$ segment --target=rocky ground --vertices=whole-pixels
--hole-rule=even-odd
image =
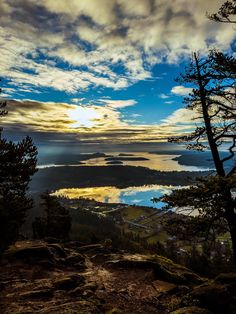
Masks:
[[[6,314],[13,313],[21,313],[25,314],[36,313],[53,314],[104,313],[108,314],[117,313],[180,314],[205,314],[216,313],[221,314],[236,313],[236,273],[222,274],[213,280],[203,279],[189,270],[161,256],[149,256],[114,250],[110,247],[97,244],[85,246],[77,242],[71,242],[64,244],[41,242],[22,241],[17,243],[6,252],[1,262],[0,275],[0,313]]]

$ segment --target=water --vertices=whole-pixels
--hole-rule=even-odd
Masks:
[[[80,167],[87,166],[112,166],[111,161],[118,164],[122,164],[124,166],[140,166],[149,168],[153,170],[166,171],[166,172],[173,171],[204,171],[210,169],[207,167],[201,167],[193,165],[187,165],[179,164],[177,160],[173,159],[181,155],[167,153],[163,154],[144,152],[107,152],[105,155],[99,154],[91,156],[91,153],[81,153],[77,156],[75,153],[73,161],[68,159],[66,164],[61,163],[49,164],[44,164],[39,167],[43,168],[47,167],[76,166]],[[67,197],[70,199],[87,198],[106,203],[123,203],[132,205],[149,206],[159,208],[163,206],[163,203],[153,203],[151,198],[157,198],[165,194],[169,194],[172,190],[177,188],[176,186],[156,185],[150,185],[146,186],[141,186],[135,187],[133,186],[123,189],[118,188],[114,186],[77,188],[73,188],[61,189],[54,192],[54,195],[59,196]]]
[[[177,163],[179,162],[173,159],[181,155],[169,154],[158,154],[146,152],[135,152],[129,153],[125,152],[119,153],[115,152],[111,152],[101,157],[93,157],[89,154],[79,154],[77,157],[77,163],[75,158],[72,163],[44,163],[39,165],[38,168],[45,168],[67,166],[111,166],[113,165],[109,159],[112,158],[116,159],[117,163],[125,166],[139,166],[146,167],[153,170],[166,171],[205,171],[211,169],[207,167],[202,167],[190,165],[184,165]],[[130,160],[124,160],[128,158]]]
[[[170,194],[173,189],[180,188],[175,186],[155,185],[145,185],[147,186],[130,187],[122,189],[112,186],[98,187],[78,188],[74,188],[60,189],[54,192],[53,195],[65,197],[72,199],[84,198],[93,199],[99,202],[110,203],[123,203],[131,205],[148,206],[157,208],[161,208],[163,206],[163,202],[153,203],[152,198],[157,198],[165,194]]]

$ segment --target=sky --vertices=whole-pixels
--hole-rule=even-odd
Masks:
[[[185,109],[182,103],[183,97],[191,91],[191,87],[178,84],[175,79],[184,69],[193,51],[197,51],[203,56],[207,55],[208,49],[213,48],[231,52],[235,46],[235,31],[231,25],[210,21],[206,16],[206,12],[215,13],[224,1],[218,0],[59,0],[0,0],[0,72],[2,92],[1,96],[8,100],[8,115],[1,120],[6,136],[17,138],[26,134],[31,135],[37,143],[58,143],[105,144],[114,145],[121,144],[166,142],[168,137],[191,131],[197,122],[192,120],[195,116],[193,112]]]

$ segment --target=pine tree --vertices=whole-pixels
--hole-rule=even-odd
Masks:
[[[209,149],[215,166],[216,176],[199,180],[198,184],[187,189],[174,191],[171,195],[164,196],[161,200],[168,204],[167,208],[172,207],[188,207],[189,211],[198,210],[199,215],[195,222],[204,224],[208,235],[222,225],[223,230],[226,222],[231,238],[234,257],[236,262],[236,201],[232,193],[236,186],[235,174],[236,170],[235,152],[236,146],[236,87],[235,83],[236,73],[236,62],[235,58],[216,51],[211,51],[207,58],[202,59],[194,52],[193,58],[188,67],[178,80],[183,84],[190,83],[194,90],[184,100],[188,109],[196,111],[198,115],[199,124],[194,131],[190,134],[169,139],[171,142],[182,143],[186,143],[188,149],[200,150]],[[228,152],[227,156],[222,156],[221,149],[223,145]],[[190,219],[191,223],[194,219]]]
[[[208,18],[214,21],[224,23],[236,23],[236,19],[232,16],[236,15],[236,0],[231,0],[223,3],[221,7],[219,8],[218,12],[213,14],[209,14],[207,13]]]
[[[69,211],[63,206],[59,202],[57,197],[53,196],[48,192],[41,195],[42,201],[43,199],[42,205],[45,212],[45,217],[36,217],[32,225],[33,229],[34,237],[37,238],[41,238],[50,237],[58,239],[64,240],[69,238],[69,234],[71,227],[71,219]]]
[[[19,230],[25,220],[27,212],[32,206],[32,199],[27,194],[28,185],[31,177],[36,171],[37,155],[37,149],[33,144],[32,140],[29,136],[17,143],[12,142],[0,137],[0,256],[5,249],[17,240],[19,234]],[[0,116],[7,114],[5,108],[7,104],[5,101],[0,101]]]

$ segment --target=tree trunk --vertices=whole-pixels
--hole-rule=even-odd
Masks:
[[[221,161],[219,151],[215,141],[214,134],[212,129],[211,120],[208,110],[208,106],[206,94],[206,90],[204,86],[204,79],[201,73],[201,66],[199,65],[199,61],[195,52],[194,57],[197,73],[197,79],[199,87],[200,97],[203,117],[205,125],[208,142],[210,147],[212,156],[215,166],[217,174],[222,177],[225,177],[226,175],[224,168],[223,162]],[[225,209],[224,213],[224,217],[226,218],[229,228],[231,239],[234,262],[236,265],[236,219],[235,206],[230,189],[226,189],[224,193],[225,204],[224,209]]]
[[[205,89],[203,85],[202,77],[198,60],[196,53],[194,53],[194,57],[197,71],[197,78],[199,87],[202,110],[207,135],[208,141],[211,151],[216,170],[218,175],[221,176],[225,176],[225,173],[222,161],[220,159],[218,148],[215,142],[214,137],[212,130],[212,127],[209,115],[208,113],[207,102],[206,98]]]

